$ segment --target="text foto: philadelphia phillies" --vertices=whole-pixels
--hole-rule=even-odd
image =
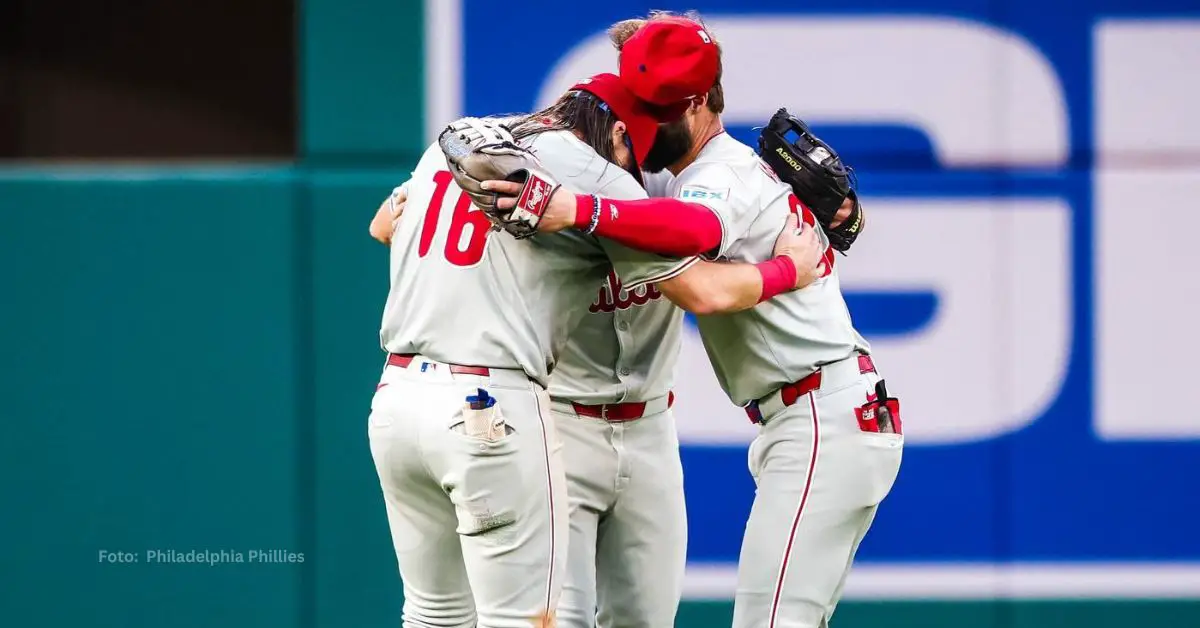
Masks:
[[[247,551],[223,549],[219,550],[191,550],[183,551],[172,549],[152,549],[136,552],[101,549],[98,553],[98,562],[107,563],[185,564],[206,564],[210,566],[221,564],[300,564],[305,562],[305,553],[279,549],[252,549]]]

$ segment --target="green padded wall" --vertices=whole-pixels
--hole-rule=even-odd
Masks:
[[[0,324],[3,334],[0,472],[7,480],[0,532],[6,540],[0,603],[9,626],[133,626],[297,625],[302,574],[310,563],[248,562],[210,566],[176,562],[151,551],[232,550],[274,559],[273,548],[301,553],[303,487],[297,483],[300,460],[296,373],[300,360],[295,235],[295,186],[289,171],[7,171],[0,175]],[[100,552],[128,552],[134,562],[112,563],[101,560]]]
[[[366,227],[371,213],[394,184],[394,177],[382,172],[363,171],[341,173],[314,171],[308,180],[306,197],[312,227],[306,247],[311,251],[311,309],[313,332],[309,345],[314,366],[313,394],[306,405],[315,416],[315,490],[317,619],[319,626],[397,626],[402,596],[381,495],[369,451],[366,430],[370,401],[384,361],[378,345],[379,319],[387,292],[387,250],[369,238]]]
[[[425,143],[422,117],[424,77],[423,44],[424,40],[423,3],[419,0],[300,0],[301,12],[299,42],[300,151],[310,163],[355,165],[383,161],[396,163],[419,155]]]

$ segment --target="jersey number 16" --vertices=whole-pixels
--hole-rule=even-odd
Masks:
[[[445,235],[444,258],[452,265],[463,267],[474,266],[480,262],[485,251],[488,235],[491,231],[491,224],[483,212],[473,207],[470,197],[464,192],[460,192],[454,206],[448,229]],[[447,171],[437,171],[432,178],[436,186],[430,201],[421,230],[418,248],[418,256],[423,259],[429,253],[439,221],[447,192],[453,180],[451,173]]]

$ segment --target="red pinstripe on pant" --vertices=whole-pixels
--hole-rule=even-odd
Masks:
[[[775,628],[780,602],[789,564],[790,556],[794,543],[796,534],[809,496],[815,473],[819,452],[820,432],[817,408],[815,402],[815,392],[809,391],[808,396],[811,409],[812,423],[812,439],[811,454],[804,488],[791,525],[788,541],[783,555],[773,597],[768,628]]]

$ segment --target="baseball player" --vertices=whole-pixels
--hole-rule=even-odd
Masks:
[[[657,133],[657,120],[644,113],[614,75],[599,75],[576,86],[551,108],[511,122],[516,136],[468,120],[452,126],[425,155],[404,187],[413,220],[391,221],[391,286],[381,328],[381,342],[390,355],[371,407],[370,436],[405,590],[405,625],[527,626],[533,617],[553,615],[559,594],[566,541],[566,500],[559,444],[545,389],[565,335],[585,313],[592,293],[611,266],[625,281],[677,283],[676,293],[701,304],[709,297],[694,290],[692,285],[714,285],[725,309],[744,308],[811,280],[820,251],[805,252],[806,237],[785,229],[780,238],[781,257],[764,266],[717,264],[638,253],[576,231],[526,241],[494,236],[485,208],[493,196],[457,182],[441,153],[474,154],[477,146],[502,146],[518,153],[536,151],[546,168],[577,187],[627,199],[645,196],[628,170],[643,160]],[[531,211],[544,204],[553,189],[530,177],[521,207]],[[766,281],[764,272],[775,272],[788,263],[792,286]]]
[[[564,445],[570,514],[570,538],[563,594],[558,611],[559,626],[672,626],[680,597],[686,557],[686,517],[677,437],[670,408],[674,399],[671,388],[682,327],[682,313],[651,284],[626,291],[615,271],[608,274],[582,322],[571,332],[550,381],[551,411]],[[372,236],[386,244],[406,202],[402,190],[382,204],[370,228]],[[697,255],[701,249],[689,250],[683,254]]]
[[[831,247],[824,255],[821,280],[747,311],[698,316],[702,338],[723,390],[761,427],[748,456],[758,490],[743,542],[735,607],[734,627],[825,626],[833,613],[858,546],[899,471],[903,442],[898,400],[888,396],[865,341],[854,329],[841,292]],[[753,262],[770,257],[774,234],[769,226],[787,214],[801,215],[806,224],[816,226],[816,216],[754,151],[725,134],[720,119],[723,97],[719,80],[708,93],[693,99],[682,122],[671,126],[685,133],[659,132],[666,137],[685,137],[686,154],[668,167],[672,175],[665,187],[671,196],[707,207],[720,225],[720,239],[710,252],[709,258]],[[609,216],[608,233],[621,232],[620,221],[671,207],[658,199],[628,202],[558,192],[540,215],[552,231],[563,220],[576,224],[602,206],[601,216]],[[801,138],[790,143],[775,118],[760,146],[785,149],[774,155],[788,167],[790,181],[807,166],[848,177],[829,148],[800,125]],[[630,38],[621,54],[621,78],[638,96],[653,103],[662,101],[661,86],[646,82]],[[856,235],[863,225],[856,197],[851,198],[851,218],[838,226]],[[490,180],[487,189],[511,195],[513,186]],[[515,203],[508,200],[496,203],[501,209]],[[843,193],[833,210],[851,196]]]
[[[657,628],[674,626],[686,566],[687,522],[678,439],[671,408],[674,398],[671,391],[681,340],[684,313],[651,284],[628,288],[616,273],[609,273],[585,316],[569,337],[550,382],[551,411],[564,442],[570,509],[568,561],[558,619],[563,628]],[[668,45],[657,48],[665,56],[686,59],[695,55],[697,64],[715,64],[716,47],[697,36],[693,27],[663,22]],[[647,156],[642,168],[654,168],[663,151],[660,147]],[[687,257],[703,253],[703,243],[676,252]],[[672,238],[676,244],[696,242],[693,238]],[[653,229],[636,229],[639,234],[660,233]],[[663,247],[649,243],[649,248],[663,253]],[[679,94],[676,102],[691,94]]]
[[[567,573],[558,618],[563,626],[672,626],[681,591],[686,555],[686,522],[677,439],[669,411],[672,400],[670,389],[682,326],[682,314],[651,284],[626,289],[614,272],[605,283],[583,322],[572,333],[551,381],[552,412],[564,441],[571,526]],[[687,232],[687,206],[674,203],[678,216],[668,211],[635,219],[627,235],[630,244],[657,252],[693,256],[719,243],[719,224],[709,219],[707,235]],[[666,40],[644,48],[643,57],[653,50],[714,75],[718,64],[717,49],[689,22],[663,22],[657,24]],[[667,157],[667,151],[653,148],[641,165],[651,168],[656,159],[664,166],[683,154]],[[677,280],[664,282],[664,289],[673,300],[681,297],[671,284],[690,278],[686,272]],[[708,89],[691,89],[666,100],[679,101]],[[701,207],[697,219],[712,218],[711,211]],[[692,302],[693,309],[714,307]]]
[[[653,628],[674,626],[686,565],[687,522],[678,439],[672,411],[674,374],[681,341],[684,314],[652,284],[629,289],[611,272],[579,326],[571,333],[551,380],[552,415],[563,438],[570,505],[570,538],[567,567],[558,619],[563,628]],[[662,20],[637,33],[638,39],[654,43],[655,49],[675,58],[706,55],[712,68],[719,62],[715,45],[699,36],[695,22]],[[682,256],[698,255],[719,242],[719,225],[708,223],[713,230],[673,240],[693,246],[679,251]],[[642,164],[646,170],[659,170],[683,154],[672,154],[668,142],[659,142]],[[711,210],[698,221],[679,220],[684,225],[703,225]],[[652,250],[663,252],[662,243],[642,243]],[[675,94],[668,100],[680,100],[692,94]],[[639,235],[656,232],[634,229]]]

